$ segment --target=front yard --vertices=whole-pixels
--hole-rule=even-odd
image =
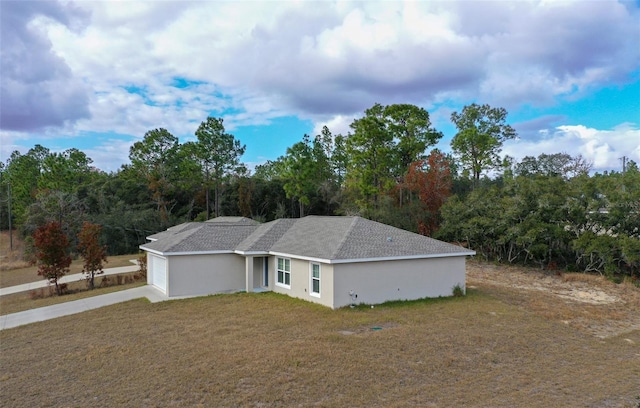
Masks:
[[[0,332],[0,392],[4,405],[17,407],[46,406],[200,406],[205,407],[340,406],[407,407],[411,406],[530,407],[637,407],[640,400],[640,331],[628,323],[624,329],[594,330],[586,320],[592,315],[596,326],[607,316],[619,323],[640,315],[637,288],[624,288],[619,303],[587,304],[513,284],[498,285],[494,272],[470,266],[468,296],[337,311],[272,293],[223,295],[152,304],[139,300]]]

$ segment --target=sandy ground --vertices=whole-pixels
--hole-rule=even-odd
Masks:
[[[603,277],[576,273],[560,274],[545,272],[531,268],[497,266],[492,264],[473,261],[468,263],[467,272],[467,286],[471,288],[476,287],[493,288],[497,296],[505,297],[508,302],[517,304],[534,312],[579,328],[590,334],[600,338],[606,338],[620,335],[636,330],[640,330],[640,289],[630,283],[616,284],[607,280]],[[510,291],[499,290],[507,287]]]

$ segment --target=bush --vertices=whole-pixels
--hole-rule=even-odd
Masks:
[[[461,297],[465,295],[465,291],[464,290],[460,285],[459,283],[452,288],[452,295],[455,297]]]
[[[147,259],[146,252],[141,252],[138,257],[139,273],[138,279],[146,281],[147,277]]]

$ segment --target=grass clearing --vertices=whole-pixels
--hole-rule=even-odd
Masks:
[[[540,312],[536,302],[559,306],[569,301],[547,293],[500,286],[470,276],[468,296],[336,310],[272,293],[223,295],[181,300],[153,304],[139,300],[0,332],[0,395],[7,406],[69,406],[210,407],[366,406],[371,407],[447,406],[538,407],[637,407],[640,394],[640,329],[601,339],[576,326]],[[609,305],[594,305],[602,315]]]
[[[600,338],[616,336],[635,330],[640,330],[640,289],[631,282],[615,283],[596,275],[580,274],[548,275],[537,269],[512,266],[499,266],[487,263],[469,262],[467,268],[467,277],[468,285],[480,285],[487,293],[497,296],[509,304],[529,310],[545,318],[568,325]]]
[[[0,271],[15,269],[29,266],[29,263],[23,259],[24,247],[24,242],[20,237],[18,232],[14,230],[11,238],[9,230],[0,231]]]

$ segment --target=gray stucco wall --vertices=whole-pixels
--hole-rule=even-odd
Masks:
[[[276,284],[276,277],[277,257],[272,257],[270,265],[270,289],[275,292],[284,294],[327,306],[332,308],[333,300],[333,267],[329,264],[319,263],[321,268],[320,289],[320,297],[311,295],[310,290],[310,262],[306,260],[302,260],[291,258],[291,289],[282,287]]]
[[[168,284],[168,296],[206,295],[227,292],[232,292],[245,290],[245,257],[235,254],[216,254],[214,255],[203,255],[171,256],[167,257],[169,263]]]
[[[352,301],[348,291],[353,290],[358,296],[354,303],[377,304],[392,300],[411,300],[428,297],[451,296],[453,287],[458,285],[465,290],[465,257],[455,257],[389,261],[343,264],[337,264],[333,265],[334,290],[332,307],[337,308],[349,305]]]

